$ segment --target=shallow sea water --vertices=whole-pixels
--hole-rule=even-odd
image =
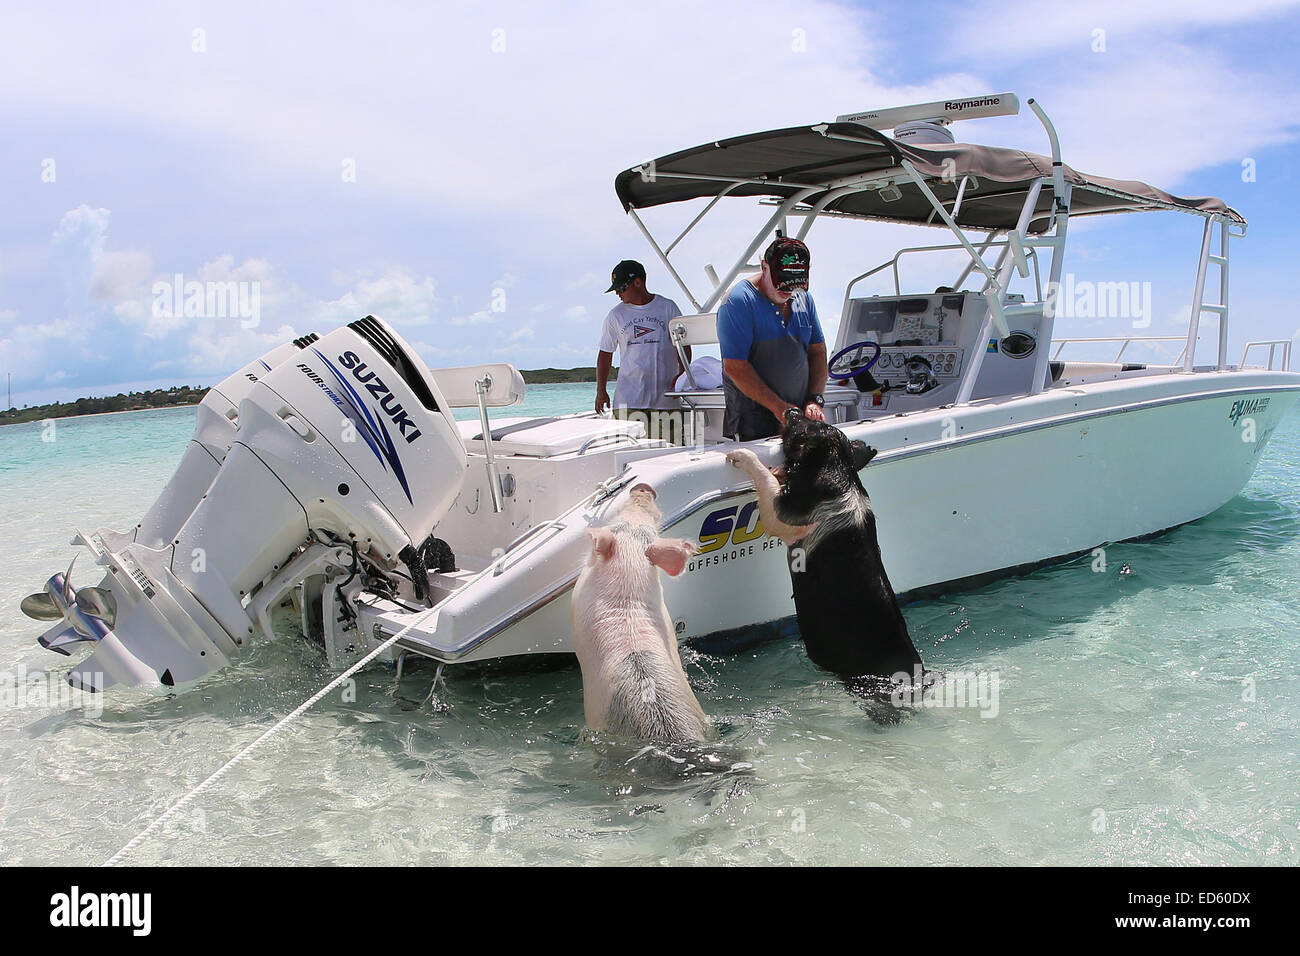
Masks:
[[[997,710],[922,707],[895,727],[873,724],[846,693],[809,664],[796,637],[781,638],[728,654],[686,650],[687,670],[702,704],[723,730],[713,746],[667,754],[585,739],[579,670],[566,659],[519,667],[452,668],[429,700],[433,668],[375,665],[358,675],[355,701],[331,695],[136,848],[125,862],[242,865],[265,863],[447,863],[1296,864],[1300,852],[1300,413],[1279,426],[1252,482],[1234,501],[1207,518],[1151,540],[1110,545],[1102,573],[1090,557],[904,609],[912,635],[930,669],[997,675]],[[99,717],[65,706],[0,707],[0,863],[97,865],[110,857],[167,807],[333,677],[316,650],[287,634],[191,691],[164,700],[136,692],[110,694]],[[72,528],[127,527],[148,506],[176,465],[194,423],[192,408],[58,420],[55,442],[43,442],[41,425],[0,426],[0,669],[12,676],[65,664],[34,642],[42,627],[20,615],[17,602],[70,560]],[[581,410],[591,401],[591,384],[530,388],[526,414]],[[75,583],[95,577],[83,552]]]

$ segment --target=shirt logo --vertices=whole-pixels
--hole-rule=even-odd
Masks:
[[[645,335],[657,331],[655,328],[638,325],[633,326],[634,333],[633,338],[637,339]]]

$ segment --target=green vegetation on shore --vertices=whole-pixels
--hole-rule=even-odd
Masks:
[[[0,425],[28,422],[81,415],[140,410],[198,404],[209,389],[189,386],[178,386],[170,388],[128,393],[104,397],[83,397],[74,401],[0,410]],[[520,370],[527,384],[542,384],[595,382],[596,376],[594,366],[569,369],[556,369]],[[617,381],[617,368],[611,370],[610,381]]]
[[[596,383],[596,367],[579,367],[570,369],[547,368],[532,370],[520,370],[526,384],[585,383]],[[617,380],[617,368],[612,368],[608,379],[612,382]]]
[[[0,424],[10,424],[81,415],[140,410],[198,404],[209,389],[187,386],[178,386],[171,388],[121,394],[105,397],[84,397],[71,402],[55,403],[0,411]]]

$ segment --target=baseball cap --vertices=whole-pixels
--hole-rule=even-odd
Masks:
[[[622,260],[613,268],[611,285],[605,292],[612,292],[617,288],[625,285],[633,279],[637,278],[646,279],[645,269],[639,262],[632,260]]]
[[[807,246],[800,240],[788,237],[779,237],[768,246],[764,254],[764,260],[769,264],[773,283],[778,290],[785,292],[807,289],[810,264],[810,253]]]

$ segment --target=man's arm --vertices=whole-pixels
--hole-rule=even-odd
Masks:
[[[610,398],[606,390],[609,376],[612,366],[612,351],[598,350],[596,370],[597,378],[597,388],[595,404],[595,411],[599,413],[610,404]]]
[[[809,394],[819,394],[824,391],[828,378],[827,351],[824,343],[816,343],[809,346],[808,351],[809,373]]]
[[[823,394],[828,377],[827,352],[824,342],[811,344],[808,349],[809,380],[808,387],[808,395]],[[825,420],[823,409],[814,402],[806,402],[804,410],[805,415],[809,418],[821,421]]]
[[[741,359],[723,359],[723,371],[743,393],[772,412],[778,422],[784,422],[784,413],[787,409],[799,407],[787,402],[771,390],[748,361]]]
[[[692,354],[691,347],[688,345],[683,347],[686,358],[687,365],[689,365],[692,360]],[[686,367],[682,364],[680,353],[678,356],[678,361],[679,375],[686,371]]]

